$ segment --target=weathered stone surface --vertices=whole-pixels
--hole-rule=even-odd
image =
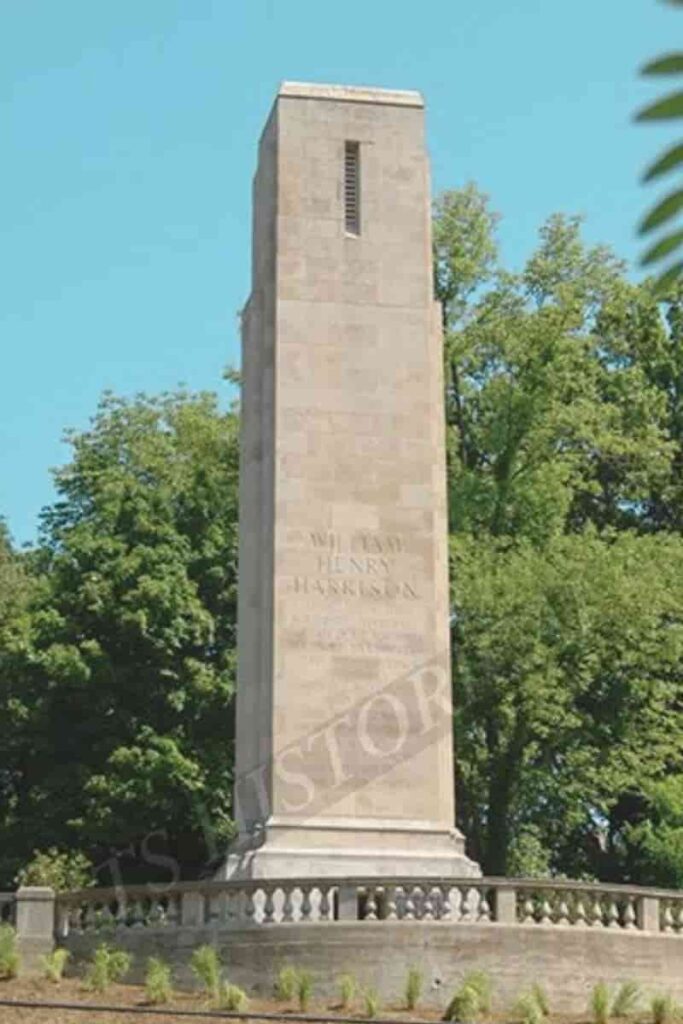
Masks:
[[[466,875],[479,869],[464,857],[462,839],[454,829],[441,320],[432,293],[429,168],[425,149],[423,103],[418,93],[284,83],[261,139],[254,189],[253,286],[243,319],[243,423],[240,513],[239,651],[236,803],[243,833],[219,875],[269,876],[394,873]],[[357,144],[360,156],[360,232],[348,234],[345,208],[345,154],[347,143]]]
[[[362,987],[375,987],[386,1007],[395,1006],[401,1000],[409,967],[417,966],[423,973],[425,988],[421,1005],[443,1008],[467,972],[475,969],[487,972],[492,979],[494,1009],[509,1012],[523,990],[540,980],[549,993],[553,1012],[585,1013],[592,987],[601,980],[614,987],[627,980],[639,983],[647,994],[668,991],[678,1001],[683,1000],[683,940],[678,936],[602,929],[546,928],[539,926],[430,923],[417,921],[287,925],[228,932],[213,928],[158,929],[154,931],[127,929],[116,941],[136,956],[130,981],[142,981],[147,956],[160,955],[172,963],[179,986],[191,988],[196,984],[189,969],[189,958],[198,944],[211,943],[218,949],[230,979],[252,994],[270,995],[282,964],[292,964],[312,972],[316,997],[335,996],[339,974],[352,972]],[[67,942],[79,969],[100,938],[75,934]]]

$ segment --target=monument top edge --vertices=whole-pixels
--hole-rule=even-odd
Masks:
[[[424,99],[418,91],[408,90],[397,90],[374,87],[283,81],[278,91],[278,97],[311,99],[396,105],[424,108]]]

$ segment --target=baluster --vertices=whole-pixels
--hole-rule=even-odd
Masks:
[[[575,916],[574,927],[584,928],[587,927],[586,911],[585,907],[583,894],[579,893],[576,895],[575,912]]]
[[[549,898],[548,892],[544,890],[542,894],[539,916],[540,918],[539,923],[544,926],[548,926],[553,924],[552,917],[552,907]]]
[[[460,913],[460,919],[462,923],[471,923],[473,918],[471,900],[471,895],[473,890],[469,887],[460,889],[461,896]]]
[[[425,890],[423,903],[422,914],[423,919],[429,921],[434,920],[435,916],[434,909],[433,896],[434,890],[427,886]]]
[[[82,917],[83,931],[89,931],[94,929],[96,916],[95,913],[95,905],[89,902],[86,903]]]
[[[623,926],[625,930],[635,930],[636,926],[637,916],[635,911],[633,899],[629,897],[626,901],[623,918]]]
[[[664,906],[663,914],[662,915],[661,930],[666,933],[671,933],[674,929],[674,920],[670,901],[667,900]]]
[[[462,920],[463,912],[463,896],[460,887],[450,888],[450,898],[452,914],[452,919],[459,922]]]
[[[136,928],[143,927],[145,918],[142,901],[138,900],[134,900],[131,904],[131,927]]]
[[[69,932],[78,932],[83,930],[81,916],[80,907],[76,904],[71,904],[67,907],[68,923]]]
[[[413,891],[411,886],[407,886],[405,891],[404,914],[404,918],[407,920],[415,920],[415,906],[413,898]]]
[[[412,888],[412,897],[414,906],[415,918],[419,920],[423,918],[424,914],[425,890],[423,886],[416,883]]]
[[[606,925],[607,928],[619,927],[619,913],[616,899],[611,894],[608,898],[608,902],[607,906],[606,915],[607,920]]]
[[[117,928],[123,928],[127,926],[128,920],[128,907],[125,895],[122,895],[117,901],[115,917],[115,924]]]
[[[522,924],[532,924],[536,923],[534,902],[531,895],[526,895],[523,902],[522,913]]]
[[[301,914],[301,920],[308,923],[311,919],[312,904],[310,896],[311,892],[311,887],[307,885],[305,886],[301,886],[302,893]]]
[[[269,924],[273,923],[275,914],[274,893],[273,887],[268,884],[265,888],[264,917],[264,923]]]
[[[101,913],[101,924],[104,929],[110,929],[114,927],[116,922],[110,907],[109,903],[105,903]]]
[[[682,914],[683,910],[683,904],[677,902],[672,905],[672,911],[674,922],[673,928],[676,933],[680,933],[683,926]]]
[[[491,918],[491,908],[485,890],[481,890],[478,914],[478,921],[490,922]]]
[[[246,922],[248,926],[254,925],[257,923],[256,912],[256,901],[257,889],[247,889],[244,893],[244,914]]]
[[[387,890],[386,915],[386,920],[397,920],[398,918],[397,894],[400,887],[389,886]]]
[[[444,886],[439,888],[440,896],[440,919],[446,921],[450,921],[452,917],[452,907],[450,897],[450,886]]]
[[[592,927],[599,928],[604,927],[603,916],[603,907],[599,896],[596,895],[592,901],[590,915],[590,922]]]
[[[557,924],[561,926],[568,926],[570,923],[570,916],[569,907],[565,896],[561,892],[557,912]]]
[[[66,938],[69,933],[69,906],[59,901],[57,904],[57,912],[56,933],[59,938]]]
[[[375,886],[369,886],[367,892],[363,917],[364,920],[378,920],[377,909],[377,902],[375,896]]]
[[[405,918],[406,893],[404,887],[398,884],[394,889],[397,914],[398,919],[401,920]]]
[[[286,884],[284,891],[284,899],[282,911],[282,919],[283,923],[291,923],[294,919],[294,906],[292,898],[292,888],[290,884]]]
[[[323,884],[320,889],[319,915],[321,920],[329,920],[333,919],[333,900],[330,899],[330,894],[331,890],[327,884]]]

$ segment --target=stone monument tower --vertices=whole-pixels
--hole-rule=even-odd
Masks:
[[[283,83],[261,137],[254,192],[252,291],[243,315],[239,629],[235,811],[241,828],[218,877],[307,877],[338,875],[477,875],[480,869],[466,857],[454,821],[445,462],[440,313],[432,291],[429,169],[425,147],[423,98],[417,93],[364,88]]]

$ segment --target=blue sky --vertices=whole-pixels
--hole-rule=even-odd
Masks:
[[[554,210],[584,213],[588,239],[611,243],[621,255],[634,260],[639,249],[633,226],[650,196],[638,184],[638,174],[673,131],[631,125],[631,113],[662,88],[637,80],[636,69],[648,58],[680,44],[683,13],[655,0],[433,0],[424,4],[379,0],[146,0],[2,0],[0,7],[0,133],[3,148],[0,199],[0,506],[18,543],[34,539],[39,509],[54,498],[49,469],[66,461],[69,449],[60,440],[64,427],[85,427],[102,391],[155,393],[183,383],[193,389],[227,389],[219,377],[226,362],[238,362],[237,315],[249,289],[250,184],[258,136],[280,79],[417,88],[425,94],[435,190],[476,180],[503,215],[500,234],[504,258],[516,266],[531,252],[538,225]]]

